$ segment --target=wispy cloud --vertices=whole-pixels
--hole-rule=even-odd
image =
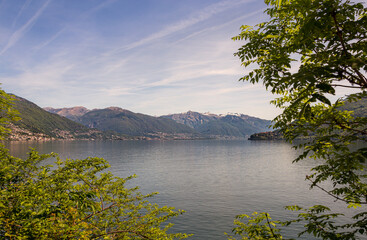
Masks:
[[[63,86],[67,85],[63,79],[66,74],[73,68],[73,65],[69,63],[69,65],[66,63],[50,63],[46,65],[42,65],[32,68],[25,68],[22,73],[15,77],[6,78],[2,78],[1,81],[6,82],[12,82],[20,84],[23,87],[27,89],[37,89],[35,90],[44,89],[57,89]]]
[[[103,88],[99,91],[101,92],[108,95],[109,96],[118,96],[130,94],[133,94],[134,89],[132,88],[117,87],[114,87],[110,88]]]
[[[84,19],[84,20],[91,16],[95,13],[107,7],[117,1],[115,0],[106,0],[94,7],[79,15],[75,20],[70,23],[67,24],[49,38],[37,46],[32,49],[35,51],[37,51],[45,47],[59,37],[64,33],[76,26],[74,25]],[[31,1],[33,0],[28,0]]]
[[[232,20],[219,25],[217,25],[203,29],[200,30],[190,34],[190,35],[187,36],[172,43],[172,44],[176,44],[175,45],[182,42],[194,37],[199,36],[197,35],[203,34],[207,32],[215,30],[215,29],[219,29],[232,24],[241,20],[243,20],[251,17],[256,16],[264,12],[265,8],[259,10],[236,18]]]
[[[31,7],[36,1],[32,1],[30,5],[24,0],[23,5],[14,4],[14,13],[7,24],[0,24],[3,29],[7,30],[0,54],[11,53],[7,59],[0,57],[4,65],[10,62],[11,73],[0,76],[4,89],[24,97],[42,106],[60,107],[78,105],[83,105],[89,108],[99,108],[115,105],[137,112],[155,115],[165,114],[188,110],[220,112],[243,112],[252,115],[261,108],[252,102],[257,98],[265,99],[258,91],[263,87],[259,84],[255,86],[236,81],[246,73],[233,54],[241,43],[231,41],[230,37],[236,34],[244,19],[249,25],[263,17],[264,4],[254,0],[221,0],[213,5],[209,0],[205,8],[202,2],[196,7],[180,9],[178,13],[162,13],[162,8],[170,8],[175,12],[178,8],[175,2],[166,6],[166,0],[157,1],[157,7],[153,9],[149,8],[139,9],[139,13],[149,13],[148,19],[143,15],[137,21],[135,13],[124,15],[118,13],[126,11],[135,11],[136,5],[115,0],[85,1],[73,5],[73,11],[54,8],[52,0],[43,0],[41,8],[35,10]],[[154,32],[146,33],[146,37],[137,42],[133,40],[143,32],[136,30],[155,14],[160,14],[160,19],[165,19],[164,24],[160,21],[152,22],[151,29],[159,29]],[[29,16],[26,23],[21,22],[25,16]],[[25,48],[32,50],[24,52]],[[58,11],[56,15],[51,12]]]
[[[208,96],[217,96],[217,97],[222,94],[229,94],[237,92],[244,92],[244,90],[248,90],[261,89],[262,87],[258,85],[247,84],[247,85],[241,87],[221,88],[219,87],[216,89],[209,90],[203,93],[203,95]]]
[[[19,18],[27,7],[29,6],[32,0],[27,0],[23,5],[15,18],[12,25],[12,28],[15,26]]]
[[[39,45],[33,48],[34,51],[40,50],[41,49],[48,45],[57,38],[65,31],[66,27],[63,28],[57,32],[50,38],[45,41]]]
[[[26,24],[25,24],[19,29],[12,34],[5,47],[1,50],[0,55],[0,56],[4,53],[21,39],[27,31],[29,31],[33,25],[45,9],[50,2],[52,0],[47,0],[37,12],[33,15],[31,19],[28,20]]]
[[[118,52],[123,51],[129,50],[157,40],[167,36],[183,30],[198,23],[206,20],[210,18],[214,15],[227,10],[241,4],[252,1],[250,0],[237,0],[235,1],[231,0],[228,0],[213,4],[198,12],[194,14],[189,18],[175,23],[164,28],[163,29],[144,38],[139,41],[130,44],[117,49],[109,54],[114,54]]]
[[[171,72],[172,75],[168,77],[158,81],[149,83],[146,85],[147,87],[160,86],[166,86],[170,85],[184,81],[184,82],[188,82],[189,80],[198,79],[206,77],[213,76],[218,77],[227,75],[228,76],[234,76],[238,75],[242,73],[237,67],[227,68],[216,68],[216,69],[208,67],[203,67],[195,69],[185,68],[184,67],[181,71],[177,71]]]
[[[83,15],[83,17],[87,17],[91,15],[96,12],[97,12],[102,9],[115,2],[117,1],[115,0],[104,0],[106,1],[102,1],[102,3],[101,3],[95,7],[94,7],[88,11]]]

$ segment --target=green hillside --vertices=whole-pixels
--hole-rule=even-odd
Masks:
[[[18,110],[20,114],[21,120],[15,123],[13,133],[33,135],[37,134],[45,137],[60,138],[64,139],[71,138],[104,138],[108,136],[106,134],[96,130],[90,129],[86,127],[81,124],[74,122],[64,117],[62,117],[56,114],[50,113],[44,110],[35,104],[23,98],[13,95],[15,98],[14,104],[14,108]]]
[[[17,126],[24,128],[36,133],[43,133],[52,136],[56,136],[54,132],[55,128],[56,129],[71,131],[85,131],[89,129],[82,125],[65,118],[58,115],[47,112],[33,103],[25,99],[20,97],[16,97],[14,108],[18,110],[20,114],[21,120],[16,123]]]

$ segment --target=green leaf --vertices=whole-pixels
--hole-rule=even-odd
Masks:
[[[335,94],[335,90],[330,84],[326,83],[320,83],[316,85],[316,88],[320,89],[321,91],[325,93],[329,93],[334,95]]]
[[[324,96],[320,94],[316,93],[312,94],[313,97],[322,102],[330,106],[331,106],[331,103],[329,99],[328,99]]]

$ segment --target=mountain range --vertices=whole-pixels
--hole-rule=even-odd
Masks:
[[[132,136],[166,136],[172,134],[185,135],[186,138],[202,138],[241,137],[260,131],[264,131],[269,130],[270,121],[248,116],[241,114],[230,114],[224,115],[206,114],[190,111],[183,113],[155,117],[139,113],[135,113],[128,110],[117,107],[111,107],[103,109],[95,109],[91,110],[78,106],[79,107],[53,109],[49,107],[44,109],[50,112],[58,114],[82,124],[85,126],[105,131],[107,130]]]
[[[16,140],[65,139],[190,139],[213,138],[241,138],[256,132],[269,130],[270,121],[241,114],[232,114],[220,115],[205,113],[206,114],[190,111],[184,113],[174,114],[156,117],[134,112],[117,107],[110,107],[102,109],[96,109],[90,110],[81,106],[69,108],[54,108],[48,107],[43,109],[31,102],[18,96],[14,96],[15,100],[14,104],[14,108],[18,110],[20,114],[21,120],[11,125],[13,132],[9,139]]]
[[[200,133],[209,136],[220,136],[243,137],[257,132],[270,131],[269,125],[271,124],[271,121],[249,116],[248,115],[240,114],[229,113],[225,115],[219,115],[207,113],[205,114],[200,113],[191,111],[184,113],[174,114],[162,116],[163,118],[167,118],[186,125],[196,130]]]
[[[133,139],[199,139],[206,138],[215,139],[222,138],[229,139],[246,137],[253,134],[251,138],[256,139],[277,139],[282,138],[278,131],[271,132],[270,121],[242,114],[229,113],[220,115],[208,113],[202,113],[191,111],[184,113],[173,114],[156,117],[134,112],[117,107],[110,107],[102,109],[95,109],[91,110],[81,106],[69,108],[54,108],[48,107],[43,109],[31,102],[15,95],[14,108],[18,110],[20,114],[21,120],[12,124],[11,123],[12,133],[9,138],[11,140],[33,140],[56,139],[118,139],[122,140]],[[347,103],[344,107],[349,110],[352,110],[356,116],[367,116],[367,99],[363,99],[355,103]]]

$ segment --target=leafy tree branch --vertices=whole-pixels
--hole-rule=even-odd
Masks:
[[[311,233],[324,239],[356,239],[367,233],[366,219],[367,177],[364,173],[367,160],[367,137],[367,115],[360,116],[358,112],[345,110],[345,106],[349,103],[365,102],[367,98],[367,34],[367,9],[363,4],[345,0],[264,0],[269,7],[265,12],[269,17],[269,21],[252,26],[242,26],[240,34],[232,39],[246,41],[235,55],[241,59],[243,67],[252,66],[252,70],[239,80],[248,81],[254,84],[262,82],[268,91],[281,96],[271,102],[284,111],[273,120],[275,128],[279,129],[286,140],[294,144],[295,148],[304,150],[294,161],[295,163],[311,157],[323,162],[311,169],[311,173],[307,178],[311,183],[311,188],[316,187],[338,200],[345,202],[347,207],[357,208],[360,212],[351,218],[352,223],[338,225],[332,220],[341,215],[337,213],[329,213],[330,207],[316,205],[308,209],[297,207],[289,209],[303,212],[294,222],[305,222],[305,230],[300,234]],[[339,88],[349,88],[356,91],[340,97],[334,102],[331,98]],[[330,190],[321,187],[323,182],[328,182],[332,186]]]

